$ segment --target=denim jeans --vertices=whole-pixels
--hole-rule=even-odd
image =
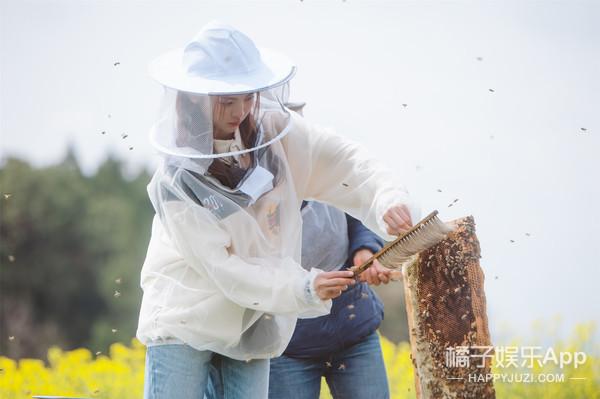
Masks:
[[[229,399],[253,398],[266,399],[268,392],[269,361],[265,359],[247,361],[241,361],[229,358],[210,351],[198,351],[187,345],[181,344],[166,344],[147,347],[144,392],[144,399],[203,399],[207,385],[209,374],[218,371],[222,392],[222,398]]]
[[[269,383],[269,399],[318,399],[322,377],[325,377],[331,393],[335,399],[363,398],[374,399],[389,398],[389,388],[378,335],[376,331],[355,345],[325,357],[310,359],[302,359],[283,356],[271,360]]]

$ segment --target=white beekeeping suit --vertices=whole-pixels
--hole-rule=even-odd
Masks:
[[[209,350],[236,359],[268,358],[280,355],[289,342],[298,316],[313,317],[328,313],[332,302],[320,300],[312,284],[319,269],[305,270],[300,264],[302,220],[300,211],[302,199],[312,198],[334,205],[363,221],[370,228],[387,238],[382,215],[393,204],[407,204],[414,222],[418,217],[418,208],[412,205],[407,193],[390,172],[366,156],[358,146],[326,130],[310,125],[300,116],[284,107],[295,68],[285,57],[264,49],[258,49],[245,35],[226,25],[210,24],[184,49],[162,55],[150,65],[150,74],[165,87],[160,114],[151,131],[151,142],[163,155],[164,161],[153,176],[148,192],[156,212],[149,247],[142,271],[141,284],[144,291],[137,336],[145,344],[183,342],[199,350]],[[217,110],[233,97],[247,106],[248,113],[229,140],[215,139],[222,118]],[[225,185],[213,168],[218,162],[235,171],[233,182]]]

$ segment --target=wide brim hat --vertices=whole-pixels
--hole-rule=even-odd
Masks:
[[[217,22],[212,22],[204,27],[185,47],[170,51],[154,59],[148,66],[148,72],[151,77],[166,87],[192,93],[215,95],[249,93],[277,87],[289,81],[296,74],[296,66],[288,57],[270,49],[256,46],[250,38],[231,26]]]

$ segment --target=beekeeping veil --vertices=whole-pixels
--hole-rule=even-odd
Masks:
[[[292,128],[292,121],[298,119],[284,106],[289,92],[288,83],[295,73],[295,66],[283,56],[262,48],[257,48],[247,36],[229,26],[213,23],[206,26],[185,48],[168,53],[153,61],[149,68],[149,73],[165,87],[159,118],[151,130],[151,142],[166,159],[157,169],[148,187],[148,192],[156,213],[147,257],[142,270],[143,297],[139,329],[142,342],[150,342],[165,336],[174,336],[199,350],[211,350],[236,359],[264,358],[281,355],[289,341],[299,314],[319,316],[327,313],[329,304],[315,299],[308,282],[316,275],[315,269],[308,272],[300,266],[300,249],[302,225],[300,206],[283,139]],[[161,261],[168,251],[153,249],[165,247],[174,248],[178,261]]]
[[[285,56],[264,48],[257,48],[246,35],[227,25],[214,22],[204,27],[184,48],[169,52],[155,59],[149,66],[149,74],[163,85],[164,93],[159,111],[159,118],[152,128],[150,138],[153,146],[166,156],[168,163],[197,173],[226,191],[247,194],[252,202],[268,189],[272,188],[273,170],[260,163],[267,147],[282,138],[289,130],[289,111],[284,105],[289,95],[289,80],[294,76],[296,68]],[[277,129],[265,129],[265,122],[277,113]]]

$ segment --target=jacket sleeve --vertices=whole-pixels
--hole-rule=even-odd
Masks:
[[[347,214],[346,215],[346,220],[347,220],[349,244],[348,251],[348,263],[352,265],[354,254],[361,249],[367,249],[374,253],[378,251],[383,247],[384,243],[382,239],[363,225],[360,221]]]
[[[333,205],[363,222],[365,226],[376,233],[387,241],[391,241],[395,238],[387,233],[383,215],[391,206],[403,204],[408,207],[413,224],[418,223],[420,216],[420,208],[415,200],[411,198],[403,184],[400,182],[399,173],[388,168],[375,158],[369,155],[362,146],[336,134],[332,131],[309,123],[301,117],[292,113],[293,126],[284,143],[288,156],[288,160],[294,176],[297,191],[302,198],[315,199]]]
[[[220,225],[218,221],[209,210],[197,204],[191,204],[184,200],[167,200],[165,201],[153,201],[159,215],[155,218],[149,253],[169,250],[178,253],[185,262],[205,281],[210,280],[209,287],[214,287],[230,300],[243,307],[261,311],[282,314],[299,314],[305,317],[313,317],[327,314],[331,307],[331,300],[325,301],[320,300],[312,288],[314,278],[320,270],[314,269],[309,272],[305,270],[291,258],[262,257],[251,259],[243,259],[229,251],[232,244],[230,235]]]

